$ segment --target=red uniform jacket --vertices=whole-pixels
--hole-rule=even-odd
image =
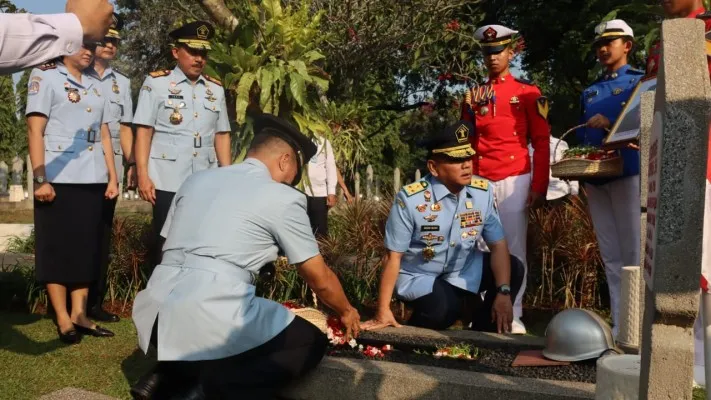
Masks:
[[[660,63],[661,43],[657,41],[650,49],[650,54],[647,60],[646,67],[646,75],[651,77],[657,75],[658,69]],[[695,18],[699,15],[705,12],[705,9],[702,7],[690,13],[686,18]],[[705,31],[707,32],[711,31],[711,19],[705,19]],[[711,60],[710,58],[709,68],[709,72],[711,75]]]
[[[493,90],[493,96],[489,101],[483,100],[477,102],[477,88],[471,89],[463,102],[461,119],[471,121],[476,128],[475,134],[470,136],[470,140],[477,154],[473,156],[473,173],[493,181],[498,181],[508,177],[521,175],[531,172],[531,165],[528,147],[529,137],[534,150],[533,163],[532,190],[543,195],[547,193],[549,178],[550,155],[549,138],[550,134],[547,120],[548,104],[538,88],[529,82],[508,75],[487,82]]]

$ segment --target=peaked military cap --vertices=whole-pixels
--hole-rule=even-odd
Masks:
[[[486,25],[477,29],[474,34],[475,39],[478,40],[482,48],[483,54],[496,54],[501,52],[507,47],[511,46],[515,36],[519,32],[501,25]]]
[[[188,23],[170,32],[169,36],[174,39],[177,43],[186,45],[188,47],[199,50],[211,50],[210,41],[214,36],[215,32],[213,27],[210,23],[203,21],[193,21],[195,22]]]
[[[113,12],[112,22],[106,35],[104,37],[109,38],[121,39],[120,32],[123,27],[123,21],[119,14]]]
[[[469,136],[474,133],[474,127],[469,121],[461,120],[450,126],[435,135],[426,142],[425,145],[431,155],[442,154],[455,159],[467,159],[476,154],[469,141]]]
[[[624,21],[620,19],[615,19],[600,24],[596,26],[595,31],[596,36],[594,42],[597,42],[605,40],[612,40],[624,37],[634,38],[634,34],[632,28]]]
[[[315,155],[317,151],[317,147],[312,140],[298,130],[295,126],[283,119],[270,114],[261,114],[254,117],[254,126],[255,138],[259,135],[266,134],[280,138],[289,144],[297,155],[298,159],[297,161],[298,169],[295,180],[292,185],[298,184],[301,178],[303,165]]]

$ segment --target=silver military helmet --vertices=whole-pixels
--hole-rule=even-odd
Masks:
[[[546,329],[545,336],[545,347],[543,351],[544,357],[558,361],[572,362],[585,360],[599,357],[610,350],[621,353],[615,346],[610,326],[597,314],[583,309],[568,309],[559,313],[551,320]]]

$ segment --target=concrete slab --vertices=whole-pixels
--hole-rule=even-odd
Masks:
[[[108,396],[101,394],[95,393],[80,389],[73,388],[69,387],[51,393],[40,397],[39,400],[117,400],[116,398]]]
[[[378,361],[345,359],[325,357],[317,369],[297,383],[289,387],[281,395],[287,400],[348,400],[373,399],[402,400],[457,399],[461,400],[476,399],[540,400],[557,400],[594,399],[595,385],[586,383],[552,381],[485,374],[423,366],[418,366]]]
[[[389,327],[375,331],[361,331],[358,342],[374,340],[392,344],[396,343],[414,346],[443,346],[461,343],[469,344],[477,347],[525,350],[530,349],[542,349],[544,345],[544,338],[539,337],[516,335],[505,335],[493,333],[464,330],[453,330],[437,331],[409,326],[404,326],[400,328]]]
[[[25,238],[29,237],[31,233],[34,226],[33,224],[0,224],[0,252],[6,251],[9,243],[12,238],[15,237]]]

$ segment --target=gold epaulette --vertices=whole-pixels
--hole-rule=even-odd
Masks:
[[[489,180],[478,177],[474,177],[474,175],[471,180],[471,182],[469,186],[478,189],[482,190],[487,191],[489,186]]]
[[[219,86],[222,86],[222,82],[219,80],[210,76],[206,75],[204,75],[205,79]]]
[[[156,71],[149,73],[150,76],[154,78],[160,77],[167,76],[173,71],[169,70],[158,70],[160,71]]]
[[[52,61],[53,62],[48,62],[41,65],[37,67],[39,69],[43,71],[49,70],[57,68],[57,67],[56,63]]]
[[[470,107],[472,104],[472,97],[471,90],[469,89],[467,89],[464,100],[465,102],[466,105],[467,103]]]
[[[408,197],[421,192],[425,190],[428,185],[429,184],[425,181],[421,181],[406,185],[403,188]]]

